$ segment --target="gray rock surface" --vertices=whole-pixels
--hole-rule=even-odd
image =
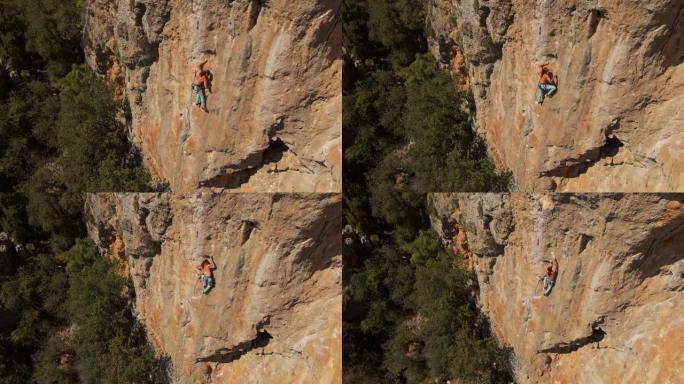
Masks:
[[[472,90],[477,110],[476,126],[498,168],[511,171],[518,189],[522,191],[629,192],[655,192],[684,191],[684,164],[681,160],[684,149],[684,28],[684,2],[676,0],[630,1],[433,0],[429,2],[428,17],[431,50],[444,66],[461,77],[454,86]],[[540,106],[534,101],[539,73],[538,65],[544,61],[559,78],[558,92]]]
[[[143,154],[144,162],[157,182],[166,182],[174,192],[189,193],[202,186],[262,192],[337,192],[341,190],[341,27],[339,0],[303,2],[243,0],[230,1],[212,0],[204,1],[166,0],[160,1],[88,0],[85,20],[86,62],[112,85],[117,98],[128,101],[130,108],[130,137]],[[204,60],[212,78],[207,113],[192,105],[191,86],[197,65]]]
[[[89,236],[98,246],[102,255],[116,261],[121,274],[132,277],[135,292],[137,316],[144,325],[150,340],[157,353],[169,356],[174,367],[175,383],[209,383],[206,370],[211,371],[211,383],[341,383],[341,196],[334,194],[243,194],[203,192],[183,197],[169,194],[109,193],[90,194],[87,199],[87,225]],[[194,269],[205,255],[213,256],[217,267],[214,273],[217,285],[205,296]]]
[[[684,360],[684,260],[684,194],[454,194],[429,195],[430,216],[433,226],[448,249],[467,258],[477,276],[479,288],[479,303],[500,343],[513,349],[516,381],[522,383],[645,383],[652,382],[675,383],[684,381],[684,373],[678,368]],[[539,278],[555,256],[559,262],[559,272],[554,288],[548,297],[543,295]]]

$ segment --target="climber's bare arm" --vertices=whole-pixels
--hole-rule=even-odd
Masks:
[[[554,256],[552,264],[552,269],[555,273],[556,272],[558,271],[558,265],[557,258]]]
[[[211,269],[216,269],[216,266],[214,261],[213,256],[211,256],[210,261],[211,265],[210,266]]]
[[[203,71],[204,67],[204,66],[208,61],[209,60],[206,60],[202,61],[202,62],[198,64],[197,69],[201,71]]]

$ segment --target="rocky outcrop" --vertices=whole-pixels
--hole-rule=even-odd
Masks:
[[[122,272],[131,276],[135,291],[137,315],[146,328],[150,340],[158,354],[169,356],[174,368],[175,383],[333,383],[341,381],[341,196],[333,194],[237,194],[204,192],[185,197],[173,197],[169,194],[90,194],[86,204],[88,233],[103,255],[118,262]],[[204,255],[214,256],[216,287],[204,296],[194,270]]]
[[[446,246],[470,257],[479,284],[479,305],[490,320],[493,332],[501,343],[513,349],[516,380],[521,383],[608,383],[683,382],[684,374],[678,368],[684,360],[684,350],[681,344],[684,334],[684,195],[660,194],[551,194],[535,195],[516,193],[512,194],[434,194],[429,196],[428,202],[432,224]],[[559,273],[550,296],[543,296],[539,279],[554,256],[559,262]]]
[[[499,168],[510,170],[519,189],[526,190],[653,192],[684,191],[684,165],[680,160],[684,151],[684,47],[684,3],[679,0],[633,1],[615,1],[431,0],[428,6],[431,50],[445,67],[466,76],[477,106],[476,127],[486,141],[490,154]],[[559,80],[558,92],[539,106],[535,101],[538,65],[546,61]]]
[[[86,59],[89,66],[108,80],[119,99],[125,99],[130,107],[130,137],[143,154],[146,166],[157,181],[168,183],[172,191],[185,193],[200,187],[216,187],[255,191],[335,192],[341,190],[341,28],[338,0],[323,0],[308,2],[292,2],[277,0],[194,1],[178,0],[89,0],[86,9]],[[208,95],[208,114],[192,106],[191,87],[196,66],[206,59],[213,93]]]

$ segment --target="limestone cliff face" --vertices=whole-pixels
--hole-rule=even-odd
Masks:
[[[628,194],[624,195],[580,194],[557,194],[533,195],[517,194],[433,194],[428,200],[432,224],[448,248],[470,257],[479,284],[479,301],[499,342],[513,348],[516,381],[523,383],[677,383],[684,381],[684,374],[680,368],[684,360],[684,261],[684,195]],[[559,272],[555,286],[548,297],[543,295],[538,277],[544,274],[546,263],[558,258]]]
[[[498,167],[510,170],[520,190],[597,191],[642,191],[647,192],[684,191],[684,166],[681,160],[684,153],[684,16],[684,2],[677,0],[633,1],[431,0],[429,4],[428,22],[432,30],[431,49],[445,67],[467,75],[477,108],[476,125]],[[559,80],[558,92],[539,106],[535,101],[538,66],[546,61]]]
[[[211,193],[205,192],[185,197],[173,197],[169,194],[91,194],[87,200],[88,233],[104,255],[118,261],[123,273],[128,273],[134,282],[137,315],[144,325],[156,351],[170,357],[174,367],[175,383],[335,383],[341,381],[341,195],[315,194],[300,195]],[[204,296],[194,270],[204,254],[214,256],[216,287]]]
[[[338,0],[325,0],[293,2],[277,0],[192,1],[182,0],[88,0],[86,17],[86,59],[90,67],[107,78],[114,87],[118,97],[127,99],[130,106],[130,137],[141,151],[147,167],[158,181],[166,181],[174,192],[188,192],[200,187],[217,187],[256,191],[335,192],[341,190],[341,29]],[[191,105],[191,85],[196,65],[208,59],[205,67],[212,75],[212,93],[208,95],[208,114]]]

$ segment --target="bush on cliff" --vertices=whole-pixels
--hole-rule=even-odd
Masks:
[[[113,100],[107,87],[83,66],[81,1],[41,0],[0,0],[0,144],[0,221],[0,232],[5,232],[13,243],[0,250],[0,383],[72,383],[86,381],[96,383],[158,383],[166,380],[159,367],[161,362],[154,357],[132,315],[128,298],[124,296],[126,281],[112,273],[108,265],[85,240],[77,240],[84,236],[83,207],[85,193],[93,191],[149,190],[147,175],[126,139],[124,127],[116,119],[122,106]],[[14,243],[23,246],[14,250]]]
[[[344,68],[343,123],[345,221],[354,228],[353,243],[344,249],[345,279],[343,302],[343,326],[344,382],[428,383],[438,379],[456,378],[464,382],[507,382],[511,376],[495,364],[503,354],[489,334],[473,302],[475,288],[470,277],[441,246],[434,233],[425,230],[429,227],[425,204],[425,193],[435,191],[487,191],[499,189],[502,184],[470,124],[471,103],[468,95],[457,90],[455,79],[440,70],[432,57],[428,55],[424,29],[425,2],[411,0],[391,2],[383,0],[343,0],[343,36],[347,61]]]
[[[4,77],[4,86],[0,101],[0,141],[7,144],[0,147],[0,192],[20,192],[27,195],[30,223],[52,233],[61,227],[62,238],[66,238],[78,231],[74,224],[78,222],[74,217],[80,213],[84,192],[125,190],[148,191],[149,178],[126,138],[125,128],[117,119],[117,113],[123,106],[112,100],[111,93],[103,82],[87,71],[83,63],[81,8],[78,2],[65,2],[57,0],[0,0],[0,73],[13,73],[12,78]],[[71,245],[57,238],[55,250],[65,250]]]
[[[86,375],[95,383],[163,383],[167,378],[153,376],[157,362],[150,347],[140,341],[145,339],[144,330],[136,321],[132,314],[132,288],[127,280],[114,273],[112,264],[99,255],[89,240],[81,239],[70,250],[60,255],[59,259],[64,262],[69,284],[66,306],[70,321],[75,327],[69,343]]]

